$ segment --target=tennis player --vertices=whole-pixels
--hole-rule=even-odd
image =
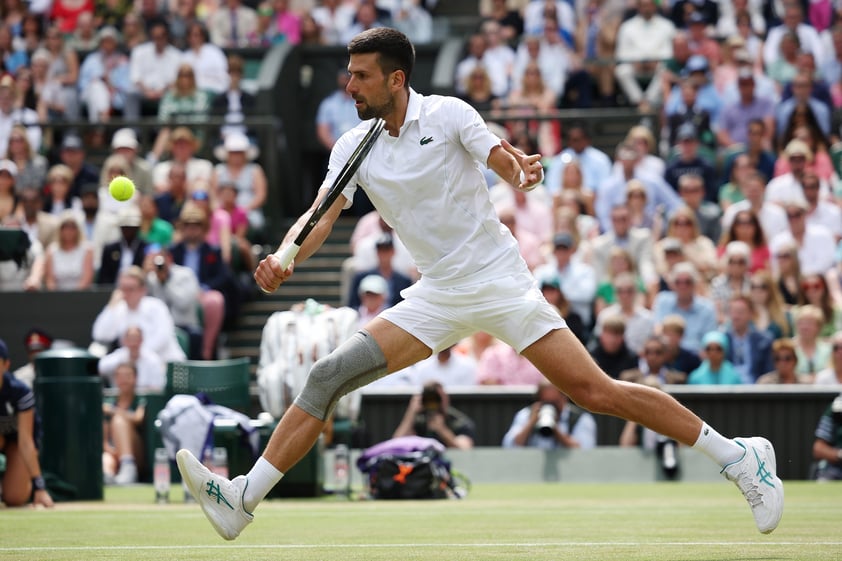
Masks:
[[[233,540],[252,519],[255,507],[284,475],[314,445],[338,399],[348,392],[415,363],[477,331],[489,332],[521,353],[574,402],[592,412],[623,417],[706,453],[738,487],[751,505],[758,529],[765,534],[775,529],[783,511],[783,491],[772,445],[762,437],[726,439],[663,391],[614,380],[601,371],[552,306],[544,298],[519,253],[515,239],[500,223],[490,202],[481,167],[486,166],[521,190],[530,190],[544,179],[539,155],[527,155],[491,133],[478,113],[463,101],[450,97],[420,95],[410,87],[415,49],[405,35],[391,28],[373,28],[358,35],[348,44],[350,79],[347,86],[363,124],[343,135],[332,149],[328,172],[316,201],[321,199],[370,126],[369,119],[384,118],[386,128],[348,186],[302,244],[297,259],[304,260],[321,246],[343,208],[351,205],[358,184],[409,249],[422,276],[419,282],[402,292],[405,300],[380,314],[328,356],[313,365],[304,389],[279,422],[264,452],[247,475],[228,480],[208,471],[189,451],[181,450],[176,457],[184,480],[219,535]],[[253,276],[263,291],[274,291],[293,274],[294,263],[283,270],[276,253],[262,260]],[[278,253],[295,239],[316,204],[288,231]]]

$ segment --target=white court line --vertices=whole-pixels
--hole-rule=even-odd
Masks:
[[[785,541],[767,542],[763,541],[731,542],[704,541],[697,542],[569,542],[522,542],[500,543],[404,543],[386,544],[380,543],[358,544],[237,544],[186,545],[89,546],[44,546],[22,547],[0,547],[0,552],[43,552],[125,550],[196,550],[219,549],[276,549],[283,550],[348,549],[438,548],[482,549],[508,547],[528,548],[535,547],[619,547],[666,546],[682,547],[687,546],[842,546],[842,541],[830,541],[809,543],[797,541]]]

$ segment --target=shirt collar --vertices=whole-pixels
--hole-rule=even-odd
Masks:
[[[403,126],[412,121],[418,120],[420,117],[422,101],[423,101],[423,96],[415,91],[414,89],[410,88],[408,104]]]

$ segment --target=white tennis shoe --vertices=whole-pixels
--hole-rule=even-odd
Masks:
[[[212,472],[194,457],[191,452],[185,449],[180,449],[175,457],[183,480],[190,492],[200,505],[204,513],[216,531],[226,540],[234,540],[253,519],[253,514],[247,512],[243,505],[243,494],[249,482],[245,476],[237,476],[231,481]]]
[[[736,443],[745,449],[744,456],[738,461],[724,467],[722,473],[727,479],[734,482],[744,495],[752,510],[758,530],[765,534],[771,533],[777,526],[782,516],[784,503],[784,493],[782,481],[776,476],[776,459],[772,444],[763,437],[735,438]]]

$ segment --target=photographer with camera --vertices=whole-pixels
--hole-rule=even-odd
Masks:
[[[835,399],[822,416],[815,432],[816,439],[813,446],[813,455],[818,464],[816,477],[817,481],[827,481],[842,480],[842,393]]]
[[[176,327],[182,329],[188,333],[190,341],[189,359],[202,359],[203,331],[198,314],[201,289],[195,273],[188,267],[176,264],[167,248],[152,244],[147,249],[144,265],[149,295],[164,301],[169,309]]]
[[[450,399],[440,382],[432,381],[424,385],[421,394],[417,394],[412,397],[401,422],[393,434],[393,438],[405,436],[418,436],[436,439],[449,448],[469,449],[474,447],[475,424],[467,415],[449,406]]]
[[[567,396],[547,381],[538,384],[534,403],[517,412],[509,429],[504,436],[502,445],[507,448],[528,446],[543,449],[568,448],[577,448],[588,449],[596,446],[596,423],[593,416],[570,402]]]

